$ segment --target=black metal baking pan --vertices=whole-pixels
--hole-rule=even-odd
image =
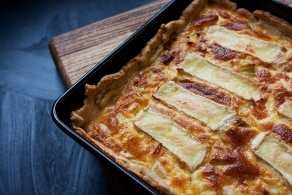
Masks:
[[[82,146],[98,158],[111,164],[123,172],[142,186],[151,194],[157,194],[157,191],[156,191],[140,179],[127,171],[78,134],[71,128],[69,116],[71,111],[81,107],[83,105],[83,101],[85,97],[85,84],[95,84],[105,75],[118,72],[122,66],[126,64],[131,59],[137,55],[146,44],[156,33],[162,23],[166,23],[172,20],[178,19],[181,13],[192,0],[173,0],[163,8],[163,9],[147,22],[131,36],[120,45],[99,63],[62,95],[54,103],[51,114],[54,121],[58,127]],[[292,8],[275,0],[233,0],[237,3],[238,7],[245,8],[251,11],[258,9],[268,11],[272,14],[281,18],[292,24]]]

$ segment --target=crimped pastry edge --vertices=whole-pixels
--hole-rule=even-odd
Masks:
[[[131,76],[142,67],[150,65],[158,56],[162,50],[163,46],[174,32],[179,32],[187,25],[189,21],[199,13],[208,0],[195,0],[183,11],[181,16],[178,20],[172,21],[166,24],[162,24],[156,34],[146,45],[139,54],[122,67],[119,72],[109,75],[104,76],[96,85],[90,85],[86,84],[85,89],[86,98],[84,101],[84,106],[76,110],[71,112],[71,116],[72,126],[75,131],[116,162],[130,172],[136,175],[163,194],[178,194],[173,190],[164,181],[147,168],[133,163],[127,159],[114,153],[114,152],[99,142],[90,137],[82,127],[86,125],[97,116],[100,110],[106,106],[110,98],[118,94],[122,91],[123,87],[128,81]],[[251,21],[256,22],[261,25],[277,34],[282,34],[292,39],[292,26],[284,20],[272,15],[268,12],[257,10],[252,13],[244,8],[237,8],[236,3],[226,0],[209,0],[209,1],[217,4],[227,9],[235,12],[245,17]],[[280,23],[275,29],[274,25]],[[105,94],[111,94],[108,96]]]

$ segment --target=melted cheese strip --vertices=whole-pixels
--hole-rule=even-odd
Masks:
[[[253,148],[255,153],[256,154],[267,162],[283,175],[286,179],[292,186],[292,152],[290,148],[282,141],[270,134],[262,133],[261,133],[253,140],[252,145]]]
[[[247,35],[240,35],[223,27],[215,26],[210,26],[206,33],[206,34],[205,38],[210,41],[217,43],[222,46],[229,49],[249,54],[254,56],[257,57],[263,61],[268,62],[272,62],[277,59],[277,58],[281,53],[281,49],[278,45],[268,42],[256,39],[253,38]]]
[[[278,109],[278,112],[288,117],[292,118],[292,102],[289,100],[287,100],[281,105],[280,106]]]
[[[134,123],[136,126],[151,136],[156,140],[161,143],[170,151],[179,157],[182,161],[186,163],[192,171],[202,162],[207,151],[204,145],[199,142],[190,136],[185,129],[173,122],[170,118],[159,113],[151,109],[149,109],[142,113],[137,119]]]
[[[260,99],[260,93],[257,85],[252,82],[246,78],[239,75],[228,70],[215,65],[195,53],[191,53],[186,56],[184,60],[179,66],[186,72],[203,80],[207,81],[211,83],[219,86],[244,98],[249,100],[253,99],[256,101]]]
[[[290,78],[292,78],[292,72],[286,72],[286,75]]]
[[[212,130],[217,130],[221,128],[228,123],[229,123],[235,119],[236,115],[234,111],[228,109],[222,105],[219,104],[204,97],[195,94],[189,91],[175,83],[171,81],[169,81],[158,89],[154,97],[158,98],[166,103],[171,105],[182,111],[188,115],[193,117],[207,124]]]

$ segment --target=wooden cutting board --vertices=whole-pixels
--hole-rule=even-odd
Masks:
[[[171,0],[156,0],[156,1],[126,12],[97,22],[69,32],[52,38],[49,44],[52,56],[67,87],[72,85],[87,72],[113,50],[147,21],[164,7]],[[104,168],[111,182],[115,194],[141,194],[142,188],[130,179],[122,177],[115,168],[108,165],[104,165]],[[292,7],[292,0],[278,0],[280,1]]]

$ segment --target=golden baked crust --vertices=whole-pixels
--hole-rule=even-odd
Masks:
[[[291,39],[292,31],[291,25],[281,19],[259,10],[252,13],[245,9],[237,8],[236,4],[228,0],[194,0],[184,11],[179,19],[162,25],[156,34],[136,57],[129,62],[117,73],[105,76],[95,85],[86,85],[86,97],[83,107],[71,112],[72,128],[123,167],[141,178],[163,194],[291,194],[292,170],[289,163],[292,158],[292,97],[292,43]]]

